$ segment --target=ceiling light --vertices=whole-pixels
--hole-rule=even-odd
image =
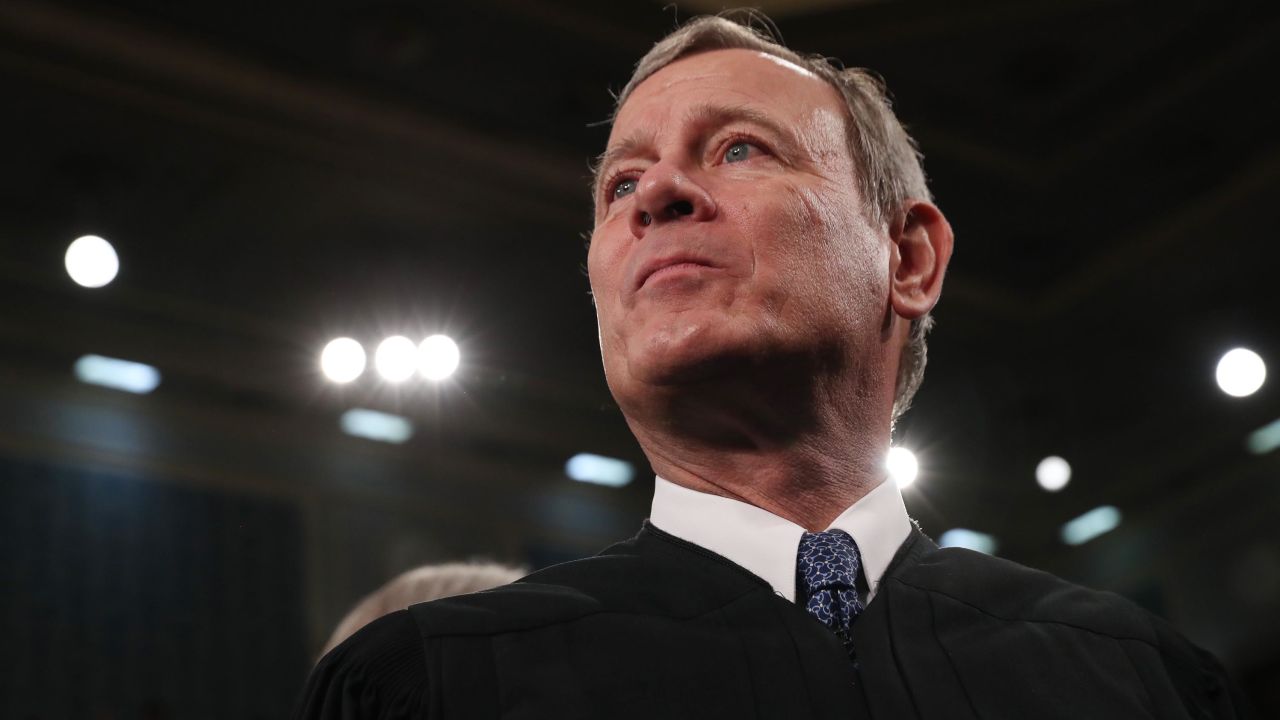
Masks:
[[[1218,384],[1222,391],[1234,397],[1245,397],[1253,394],[1263,385],[1266,375],[1265,363],[1257,353],[1245,348],[1236,348],[1224,354],[1217,364],[1215,376]]]
[[[67,248],[64,259],[66,270],[73,281],[84,287],[95,288],[105,286],[117,276],[119,268],[119,259],[112,245],[102,237],[87,235],[74,240]]]
[[[1119,510],[1113,506],[1100,506],[1064,524],[1061,531],[1061,539],[1068,545],[1080,545],[1112,530],[1120,524],[1121,514]]]
[[[570,478],[577,481],[614,487],[621,487],[630,483],[634,475],[634,468],[630,463],[618,459],[587,453],[579,453],[566,462],[565,471]]]
[[[343,431],[350,435],[381,442],[397,444],[407,441],[412,435],[413,431],[412,423],[406,418],[395,415],[372,410],[356,408],[347,411],[341,416],[340,424]]]
[[[375,354],[375,366],[380,375],[387,381],[395,383],[402,382],[412,376],[417,366],[417,346],[409,338],[402,336],[393,336],[385,339],[379,344]]]
[[[426,338],[418,348],[418,368],[420,373],[428,379],[438,381],[449,377],[458,367],[460,360],[460,354],[458,346],[452,339],[445,335],[437,334]]]
[[[160,373],[155,367],[136,362],[90,354],[79,358],[74,365],[74,372],[77,378],[83,382],[137,394],[148,394],[160,384]]]
[[[1262,455],[1270,452],[1280,446],[1280,418],[1250,433],[1246,441],[1246,445],[1253,454]]]
[[[997,547],[996,539],[991,535],[963,528],[954,528],[943,533],[939,539],[939,547],[956,547],[965,548],[990,555],[994,553]]]
[[[350,338],[342,337],[330,341],[324,348],[321,355],[320,363],[323,374],[331,381],[341,384],[354,380],[362,374],[366,365],[366,354],[360,343]]]
[[[1048,456],[1041,460],[1037,466],[1035,472],[1037,482],[1043,489],[1049,492],[1056,492],[1064,488],[1069,483],[1071,476],[1071,467],[1066,460],[1058,456]]]

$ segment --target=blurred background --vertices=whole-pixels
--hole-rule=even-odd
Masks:
[[[722,8],[719,2],[540,0],[294,2],[0,2],[3,170],[0,174],[0,565],[4,580],[0,716],[15,718],[263,718],[287,715],[313,658],[340,618],[361,597],[400,572],[422,564],[483,558],[535,568],[588,554],[634,533],[647,513],[653,477],[604,385],[585,273],[589,162],[604,146],[612,97],[638,58],[680,18]],[[923,149],[934,189],[958,236],[921,394],[897,432],[894,471],[911,513],[935,540],[971,546],[1124,595],[1167,618],[1227,663],[1264,713],[1280,714],[1280,304],[1275,287],[1280,176],[1280,27],[1274,2],[781,0],[763,3],[791,46],[879,70]]]

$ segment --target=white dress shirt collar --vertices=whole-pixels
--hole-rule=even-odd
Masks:
[[[762,509],[738,500],[695,491],[657,477],[650,521],[656,528],[727,558],[768,582],[778,594],[795,602],[796,553],[804,528]],[[843,512],[827,529],[839,529],[849,533],[858,545],[864,574],[869,590],[867,604],[873,599],[881,579],[894,555],[910,533],[911,523],[896,483],[887,479]]]

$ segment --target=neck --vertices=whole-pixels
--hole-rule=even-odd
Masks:
[[[890,414],[892,398],[848,397],[847,384],[825,383],[810,376],[800,386],[758,383],[701,383],[696,389],[686,386],[649,393],[643,406],[627,408],[627,420],[658,476],[693,490],[733,498],[763,509],[812,531],[824,531],[839,514],[885,480],[884,460],[890,444]]]

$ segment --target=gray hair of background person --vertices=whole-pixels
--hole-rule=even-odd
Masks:
[[[341,621],[320,653],[322,657],[368,623],[382,616],[417,603],[489,589],[509,583],[527,574],[527,569],[491,563],[448,563],[419,567],[401,574],[359,602]]]
[[[629,82],[616,97],[615,115],[638,85],[657,71],[683,57],[719,49],[749,49],[784,59],[819,76],[839,92],[848,112],[846,130],[858,186],[868,202],[869,218],[883,227],[903,220],[899,217],[907,199],[932,200],[922,165],[922,154],[894,113],[883,81],[866,69],[840,67],[822,55],[806,55],[794,52],[773,39],[768,20],[757,13],[746,13],[742,22],[765,24],[765,30],[720,16],[697,17],[655,45],[639,62]],[[926,337],[934,322],[931,313],[912,321],[896,380],[893,421],[907,410],[922,381],[927,360]]]

